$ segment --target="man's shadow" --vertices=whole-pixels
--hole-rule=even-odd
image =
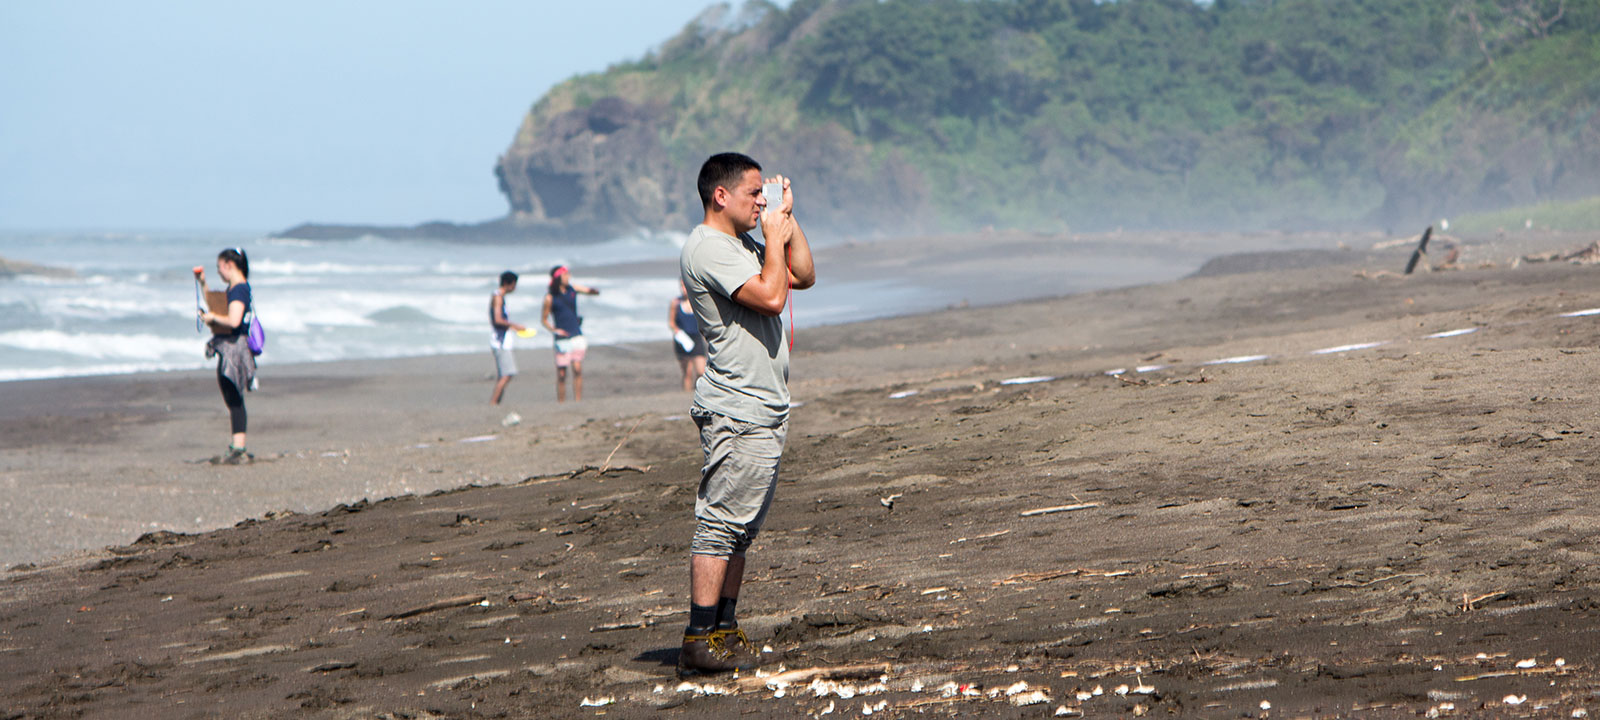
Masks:
[[[676,667],[681,647],[670,647],[646,651],[633,658],[635,662],[655,663],[664,666]]]

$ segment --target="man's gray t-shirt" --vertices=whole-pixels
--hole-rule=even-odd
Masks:
[[[680,257],[680,274],[694,309],[699,328],[708,345],[707,369],[696,385],[695,405],[730,418],[769,427],[781,425],[788,417],[790,398],[787,386],[789,357],[781,318],[760,313],[737,302],[732,296],[742,285],[761,272],[765,250],[746,233],[735,238],[703,224],[692,230]]]

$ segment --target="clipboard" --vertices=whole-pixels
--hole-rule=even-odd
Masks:
[[[229,304],[226,291],[217,291],[207,290],[204,295],[208,311],[217,316],[227,316]],[[209,323],[213,335],[233,334],[234,329],[215,323]]]

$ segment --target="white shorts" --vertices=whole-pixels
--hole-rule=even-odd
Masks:
[[[517,374],[518,370],[512,349],[507,347],[490,347],[495,360],[498,376],[501,377],[513,376]]]
[[[585,336],[580,335],[575,337],[565,338],[558,338],[554,339],[555,361],[556,367],[561,368],[567,367],[575,363],[581,363],[585,357],[588,344]]]

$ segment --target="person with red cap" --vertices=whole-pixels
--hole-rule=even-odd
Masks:
[[[573,284],[570,279],[571,273],[566,265],[558,265],[552,269],[548,291],[544,298],[541,322],[553,334],[556,366],[556,386],[558,403],[566,400],[566,379],[569,366],[573,377],[573,396],[575,401],[581,401],[583,392],[582,365],[587,349],[587,341],[582,332],[582,318],[577,309],[577,294],[598,295],[600,290],[591,287]]]

